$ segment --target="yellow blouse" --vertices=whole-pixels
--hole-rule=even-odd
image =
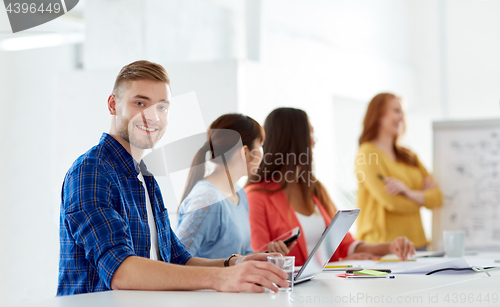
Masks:
[[[422,190],[425,178],[430,175],[417,158],[418,167],[413,166],[392,160],[388,155],[371,142],[365,142],[360,146],[356,161],[356,174],[358,181],[358,206],[361,210],[357,222],[357,238],[368,243],[376,243],[389,242],[399,236],[406,236],[414,243],[417,248],[422,247],[428,244],[421,221],[420,210],[420,205],[412,200],[402,195],[389,195],[385,189],[385,183],[379,176],[392,177],[404,182],[407,187],[413,190]],[[440,207],[443,203],[443,198],[440,189],[438,187],[424,191],[424,206],[429,209]]]

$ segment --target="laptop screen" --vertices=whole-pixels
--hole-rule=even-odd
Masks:
[[[296,275],[296,280],[297,280],[321,273],[324,268],[337,249],[359,214],[360,209],[352,209],[350,210],[339,210],[323,233],[320,239],[302,267]]]

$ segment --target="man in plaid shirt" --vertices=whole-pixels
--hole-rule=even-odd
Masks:
[[[58,295],[66,295],[118,289],[137,290],[180,290],[213,289],[218,291],[239,292],[243,291],[264,292],[264,287],[275,291],[279,290],[273,283],[287,288],[286,275],[282,270],[266,261],[268,254],[252,254],[246,257],[232,255],[225,259],[207,259],[192,257],[171,229],[169,220],[158,185],[142,161],[144,150],[152,148],[160,139],[165,132],[171,94],[169,77],[162,66],[148,61],[137,61],[122,68],[116,79],[113,91],[108,100],[108,109],[113,118],[109,133],[104,133],[99,143],[77,159],[67,173],[63,183],[60,222],[60,255]]]

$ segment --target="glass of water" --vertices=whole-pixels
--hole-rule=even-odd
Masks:
[[[272,263],[277,266],[281,269],[288,275],[287,280],[289,283],[289,287],[287,288],[280,288],[280,291],[286,291],[290,292],[293,291],[294,275],[294,271],[295,257],[293,256],[268,256],[267,258],[268,262]]]
[[[466,235],[465,230],[460,230],[456,231],[443,231],[444,249],[447,257],[462,257],[464,253],[465,245],[465,237]]]

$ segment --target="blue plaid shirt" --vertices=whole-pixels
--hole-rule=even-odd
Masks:
[[[60,218],[60,253],[59,276],[57,295],[66,295],[111,290],[111,280],[114,273],[121,263],[129,256],[137,256],[149,258],[151,245],[146,206],[145,190],[138,178],[139,166],[121,144],[111,136],[104,133],[100,140],[99,144],[77,159],[67,173],[63,184]],[[163,261],[179,264],[184,264],[192,257],[171,229],[167,211],[164,206],[160,190],[156,181],[141,162],[141,167],[153,209],[157,228],[160,253]]]

